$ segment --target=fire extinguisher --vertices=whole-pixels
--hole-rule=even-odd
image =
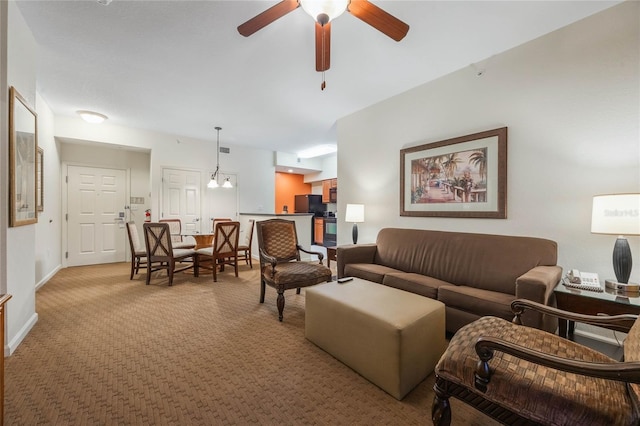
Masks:
[[[151,222],[151,210],[149,209],[148,208],[145,212],[145,222]]]

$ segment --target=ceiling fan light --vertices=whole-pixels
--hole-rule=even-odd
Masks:
[[[299,0],[302,7],[314,20],[319,21],[319,17],[323,14],[329,16],[329,22],[341,15],[346,9],[349,3],[349,0]]]

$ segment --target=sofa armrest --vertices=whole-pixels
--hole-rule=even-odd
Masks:
[[[515,294],[516,298],[531,300],[546,305],[555,305],[554,290],[561,278],[563,269],[559,266],[537,266],[516,279],[516,289]],[[557,319],[550,317],[546,317],[540,313],[531,311],[523,314],[523,323],[526,325],[552,332],[554,332],[557,326]]]
[[[336,251],[337,261],[337,274],[338,278],[342,278],[344,275],[344,269],[346,264],[361,263],[367,263],[371,264],[374,263],[375,255],[377,248],[377,244],[362,244],[356,245],[338,246]]]
[[[552,298],[553,292],[556,286],[560,281],[562,274],[562,268],[558,266],[537,266],[516,279],[516,287],[515,296],[518,298],[531,300],[548,305]]]

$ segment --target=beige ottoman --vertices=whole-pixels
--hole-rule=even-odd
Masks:
[[[431,373],[447,345],[445,337],[445,308],[443,303],[429,298],[364,280],[356,278],[344,284],[333,282],[319,285],[305,289],[305,337],[399,400]]]

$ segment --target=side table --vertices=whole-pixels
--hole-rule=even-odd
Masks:
[[[327,267],[331,268],[330,267],[330,262],[333,261],[337,262],[337,246],[329,246],[331,247],[326,247],[327,253]]]
[[[636,293],[625,293],[606,288],[604,292],[599,292],[569,288],[559,283],[554,290],[556,298],[557,306],[560,309],[581,314],[594,315],[604,314],[609,315],[632,314],[640,315],[640,294]],[[575,322],[559,319],[559,334],[560,336],[572,339],[574,334],[575,326]]]

